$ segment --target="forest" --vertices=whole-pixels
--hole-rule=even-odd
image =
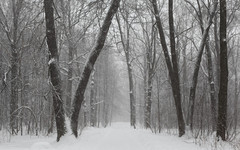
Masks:
[[[0,142],[19,136],[54,136],[58,142],[67,134],[77,138],[82,136],[83,131],[91,127],[98,128],[107,128],[118,122],[127,122],[132,130],[142,129],[150,131],[154,134],[169,133],[181,138],[187,136],[197,141],[213,136],[218,141],[224,141],[232,144],[236,149],[240,148],[240,104],[239,100],[240,88],[240,57],[239,53],[240,41],[240,0],[235,0],[0,0],[0,7],[0,130]]]

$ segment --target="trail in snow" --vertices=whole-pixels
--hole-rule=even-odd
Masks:
[[[67,135],[62,138],[60,142],[55,142],[56,136],[48,137],[31,137],[27,136],[19,137],[13,137],[10,143],[0,143],[0,150],[199,150],[205,149],[196,145],[185,138],[178,138],[177,136],[173,136],[165,134],[152,134],[149,130],[139,129],[135,129],[129,127],[129,123],[114,123],[111,127],[103,128],[88,128],[84,130],[81,136],[76,140],[73,135]]]

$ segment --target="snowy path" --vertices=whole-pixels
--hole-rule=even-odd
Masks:
[[[21,137],[13,137],[10,143],[0,143],[0,150],[200,150],[200,147],[188,141],[184,138],[179,138],[175,136],[171,136],[166,134],[154,134],[149,131],[141,129],[135,129],[130,128],[128,123],[114,123],[111,127],[103,128],[91,128],[85,129],[80,137],[76,139],[71,135],[67,135],[61,139],[59,143],[55,142],[55,136],[51,137],[31,137],[27,136]]]

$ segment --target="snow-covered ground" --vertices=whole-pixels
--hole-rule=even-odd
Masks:
[[[45,137],[25,136],[19,136],[11,137],[11,142],[6,142],[0,141],[0,150],[214,150],[234,150],[235,148],[230,146],[226,143],[221,142],[217,145],[213,142],[205,142],[201,145],[196,143],[192,138],[183,137],[179,138],[175,135],[170,135],[165,133],[157,134],[153,134],[151,131],[142,129],[135,129],[129,127],[129,123],[114,123],[111,127],[103,128],[88,128],[84,129],[81,135],[78,139],[75,139],[73,135],[67,135],[61,138],[60,142],[56,142],[56,136]]]

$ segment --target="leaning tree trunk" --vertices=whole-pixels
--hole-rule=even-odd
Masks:
[[[179,81],[179,75],[177,70],[173,70],[176,69],[178,67],[177,64],[176,56],[172,57],[172,63],[169,54],[167,45],[161,21],[159,14],[158,6],[156,0],[150,0],[152,4],[154,11],[154,13],[158,30],[162,47],[164,53],[165,59],[168,69],[169,75],[170,77],[172,90],[176,108],[177,114],[178,123],[179,131],[179,135],[180,137],[185,134],[185,123],[183,117],[181,102],[180,84]],[[173,27],[173,20],[172,13],[170,12],[170,14],[169,14],[171,17],[169,21],[172,26],[170,29],[171,30],[172,30],[170,34],[173,35],[174,31],[172,27]],[[171,11],[172,11],[172,0],[169,0],[169,11]],[[172,55],[176,55],[175,49],[173,47],[172,50]],[[174,64],[174,68],[173,66]]]
[[[61,137],[62,136],[66,133],[65,120],[63,105],[62,96],[62,86],[60,73],[59,64],[59,59],[57,46],[55,33],[54,16],[54,12],[53,8],[54,8],[53,4],[53,0],[44,0],[45,17],[46,23],[46,29],[47,43],[49,50],[50,54],[49,59],[49,72],[51,80],[52,91],[53,99],[53,104],[54,108],[55,116],[57,131],[57,141],[59,141]]]
[[[73,102],[72,110],[71,123],[71,127],[72,131],[76,138],[78,135],[77,129],[78,123],[78,119],[81,106],[82,102],[84,99],[84,95],[87,84],[94,65],[104,45],[110,25],[111,25],[112,19],[114,15],[117,11],[120,3],[120,0],[112,0],[112,3],[108,11],[105,19],[101,28],[97,39],[96,44],[90,54],[88,59],[81,76],[81,79],[77,88]]]
[[[227,35],[226,37],[227,28],[226,17],[227,19],[226,12],[226,0],[220,0],[220,87],[218,97],[219,102],[218,105],[218,116],[217,133],[217,137],[222,137],[220,138],[224,141],[226,140],[225,133],[226,135],[227,123],[227,102],[228,82],[228,62],[227,43],[227,39],[226,41]]]
[[[178,71],[179,73],[177,58],[177,53],[175,47],[175,37],[173,13],[173,0],[169,0],[169,18],[170,36],[170,42],[171,48],[172,60],[173,78],[171,82],[173,88],[173,92],[175,101],[175,105],[176,105],[179,127],[179,136],[182,136],[185,132],[185,125],[182,112],[181,99],[180,83],[179,76]]]
[[[198,78],[198,74],[200,67],[200,65],[202,57],[203,52],[210,28],[212,24],[213,16],[214,18],[217,7],[218,2],[216,1],[215,0],[213,9],[209,17],[207,27],[203,32],[203,33],[199,49],[198,51],[197,60],[195,64],[192,80],[192,83],[190,88],[189,105],[189,109],[187,119],[187,125],[189,125],[192,131],[193,127],[193,117],[194,113],[195,97],[197,84]]]

